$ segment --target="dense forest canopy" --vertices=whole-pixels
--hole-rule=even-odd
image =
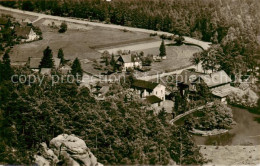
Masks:
[[[79,87],[75,84],[65,83],[58,83],[53,86],[49,78],[45,78],[40,87],[38,82],[28,86],[28,79],[25,84],[17,83],[11,83],[9,79],[3,80],[0,83],[0,163],[17,164],[32,163],[32,157],[37,151],[39,147],[39,143],[44,142],[48,143],[51,139],[62,133],[70,134],[74,134],[84,140],[89,148],[101,163],[106,164],[167,164],[172,161],[181,162],[184,164],[201,164],[203,161],[199,149],[195,144],[185,128],[172,126],[166,120],[166,113],[156,116],[151,108],[137,96],[127,90],[129,86],[129,80],[122,84],[118,83],[110,85],[110,89],[105,101],[97,101],[87,87]],[[14,70],[14,73],[20,75],[28,75],[32,73],[28,68],[19,68]],[[125,95],[130,95],[126,100]],[[5,64],[0,61],[1,66]],[[6,74],[0,72],[1,76]]]

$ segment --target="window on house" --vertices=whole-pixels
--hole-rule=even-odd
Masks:
[[[156,90],[156,94],[157,96],[157,92]]]

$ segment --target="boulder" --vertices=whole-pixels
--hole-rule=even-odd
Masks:
[[[35,161],[39,166],[56,165],[56,164],[61,165],[85,166],[92,166],[103,165],[99,163],[98,164],[96,157],[94,156],[86,145],[84,141],[74,135],[71,135],[63,134],[53,138],[50,142],[50,148],[47,147],[46,143],[42,143],[40,144],[40,148],[38,154],[41,154],[35,156]]]

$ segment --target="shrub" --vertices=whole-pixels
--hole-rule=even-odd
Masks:
[[[67,30],[67,26],[66,22],[63,22],[60,26],[59,33],[65,33]]]

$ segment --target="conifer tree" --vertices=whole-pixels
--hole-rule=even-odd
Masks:
[[[73,62],[71,74],[72,72],[72,75],[77,76],[77,74],[81,76],[83,75],[83,71],[81,67],[81,64],[78,58],[76,58]]]
[[[114,56],[114,55],[113,53],[111,59],[110,64],[113,68],[114,73],[116,70],[116,62]]]
[[[162,59],[165,55],[166,57],[166,50],[164,42],[164,40],[162,40],[159,50],[160,50],[160,53],[159,55]]]
[[[54,66],[52,51],[49,47],[49,46],[44,50],[43,55],[43,57],[40,63],[40,66],[38,67],[43,68],[53,68]]]
[[[13,69],[12,69],[10,61],[10,57],[8,53],[9,52],[5,52],[4,56],[3,57],[3,64],[1,66],[2,70],[1,68],[1,74],[2,80],[10,80],[11,77],[13,73]]]
[[[61,47],[58,52],[58,56],[57,57],[61,59],[61,64],[64,65],[65,63],[64,55],[63,50]]]

